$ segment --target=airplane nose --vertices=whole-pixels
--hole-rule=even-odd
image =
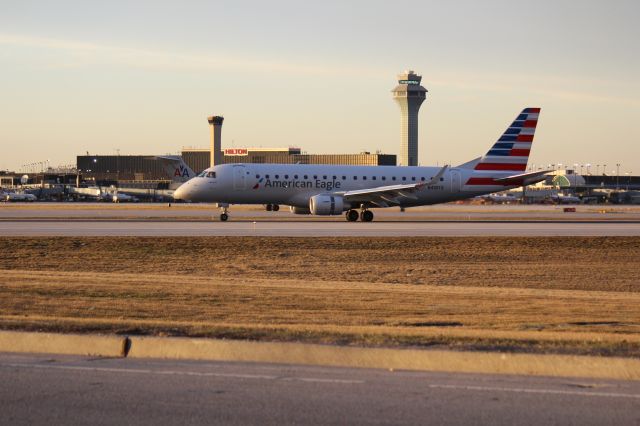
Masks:
[[[188,201],[188,192],[189,192],[186,187],[188,185],[185,183],[177,188],[174,192],[173,196],[174,200],[179,200]]]

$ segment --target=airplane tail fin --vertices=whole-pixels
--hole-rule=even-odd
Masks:
[[[185,182],[195,176],[195,174],[191,168],[185,163],[181,156],[158,156],[154,157],[161,161],[163,169],[167,173],[167,177],[171,179],[174,182]]]
[[[487,153],[473,165],[474,174],[465,185],[488,185],[493,186],[506,184],[505,178],[512,176],[525,177],[527,165],[541,108],[528,107],[524,109],[516,118]]]
[[[517,117],[487,153],[480,159],[479,163],[475,166],[475,170],[498,171],[523,172],[526,168],[541,108],[525,108]]]

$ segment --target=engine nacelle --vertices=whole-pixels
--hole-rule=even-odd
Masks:
[[[317,195],[310,198],[309,205],[309,209],[312,215],[338,215],[342,214],[344,207],[344,202],[343,197],[339,196],[329,195]]]
[[[310,212],[309,208],[303,207],[290,206],[290,212],[296,214],[302,215],[306,215],[311,214],[311,210]]]

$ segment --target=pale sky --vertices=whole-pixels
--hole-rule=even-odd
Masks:
[[[429,93],[420,113],[420,164],[461,163],[484,154],[523,107],[542,107],[530,164],[593,164],[607,164],[607,170],[640,173],[640,127],[633,124],[640,119],[640,1],[411,1],[175,1],[58,1],[0,0],[0,169],[21,170],[21,165],[50,159],[52,165],[75,163],[77,154],[153,154],[178,153],[183,146],[208,147],[208,114],[224,115],[223,147],[298,146],[310,153],[356,153],[364,150],[398,154],[400,143],[400,113],[391,96],[398,72],[411,68],[420,74]]]

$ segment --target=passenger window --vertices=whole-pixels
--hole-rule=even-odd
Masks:
[[[395,175],[393,178],[392,176],[392,180],[395,181],[396,179]]]
[[[353,180],[357,180],[357,176],[355,176],[354,175]]]
[[[260,177],[260,175],[258,174],[256,174],[256,179],[259,179]]]
[[[384,181],[386,180],[386,177],[384,176],[383,175],[381,179]]]
[[[346,180],[346,176],[342,176],[342,180]]]
[[[305,180],[308,179],[308,175],[304,175],[303,177]]]
[[[442,177],[441,176],[440,181],[444,181],[444,178]]]
[[[373,175],[372,180],[376,180],[376,176],[374,176]]]
[[[275,177],[275,179],[278,179],[279,177],[280,176],[276,174]]]
[[[412,177],[411,180],[414,181],[417,179],[414,177]]]
[[[362,179],[365,180],[368,178],[365,176],[364,175]]]
[[[294,175],[294,179],[298,179],[298,175]]]
[[[313,178],[316,179],[318,178],[317,175],[314,175]]]
[[[287,179],[288,179],[288,175],[284,175],[284,178]]]
[[[324,174],[323,179],[326,180],[327,178],[326,174],[325,176]]]
[[[333,180],[336,180],[338,178],[336,176],[332,176]]]
[[[421,177],[421,181],[425,182],[423,181],[425,181],[425,177]]]
[[[406,177],[402,177],[402,181],[406,181]]]
[[[267,179],[269,179],[270,176],[268,174],[264,177]]]

